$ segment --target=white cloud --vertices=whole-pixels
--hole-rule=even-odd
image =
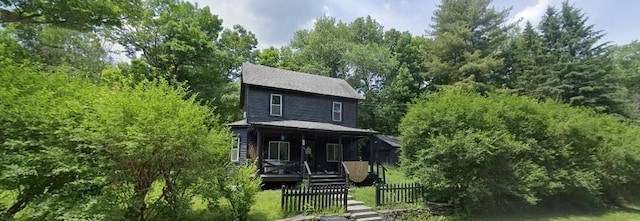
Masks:
[[[331,17],[332,15],[330,8],[326,5],[325,4],[322,8],[322,10],[324,14],[324,16]]]
[[[537,5],[527,7],[520,11],[515,14],[514,18],[512,18],[508,23],[512,23],[520,21],[521,24],[523,24],[527,21],[531,22],[533,24],[537,24],[541,19],[545,12],[548,7],[552,5],[555,1],[556,0],[537,0],[539,1],[535,4]]]

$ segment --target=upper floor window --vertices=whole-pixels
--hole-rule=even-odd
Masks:
[[[282,95],[278,94],[271,94],[270,101],[270,115],[275,116],[282,116]]]
[[[342,103],[340,102],[333,102],[332,113],[332,120],[335,121],[342,121]]]
[[[231,143],[230,160],[234,162],[235,162],[239,161],[240,151],[240,136],[235,136],[233,137],[232,138]]]

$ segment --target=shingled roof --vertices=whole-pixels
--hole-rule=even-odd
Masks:
[[[361,95],[343,79],[334,78],[311,74],[274,68],[248,63],[244,63],[242,67],[242,82],[246,84],[283,89],[299,91],[318,94],[325,95],[357,99],[364,99]]]
[[[396,136],[383,135],[379,134],[374,136],[378,137],[377,138],[385,142],[391,146],[394,147],[398,148],[401,147],[401,143],[398,137]]]
[[[379,133],[372,130],[355,128],[339,125],[327,123],[315,122],[308,121],[288,120],[283,120],[281,121],[254,122],[254,125],[263,126],[267,126],[285,128],[289,128],[307,130],[327,131],[332,132],[346,132],[353,133],[372,134]]]

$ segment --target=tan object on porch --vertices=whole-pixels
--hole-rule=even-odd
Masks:
[[[344,164],[348,170],[350,174],[349,175],[349,179],[354,182],[358,183],[364,181],[368,175],[368,169],[369,165],[368,161],[343,161]]]

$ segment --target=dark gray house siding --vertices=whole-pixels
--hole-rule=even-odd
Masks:
[[[240,137],[239,161],[235,163],[241,164],[245,162],[248,156],[248,145],[250,141],[250,137],[248,134],[248,127],[232,127],[231,130],[234,135]]]
[[[247,122],[257,122],[287,120],[295,120],[319,122],[336,124],[351,127],[356,127],[357,123],[357,100],[353,99],[320,95],[308,93],[246,85],[244,89],[246,94],[246,100],[244,108],[246,115]],[[277,94],[282,95],[282,116],[270,116],[270,98],[271,94]],[[342,102],[342,121],[332,121],[332,108],[333,102]]]
[[[389,165],[398,165],[400,156],[400,146],[392,145],[386,141],[380,138],[380,136],[373,136],[372,139],[373,139],[372,146],[375,156],[373,156],[378,162]]]

